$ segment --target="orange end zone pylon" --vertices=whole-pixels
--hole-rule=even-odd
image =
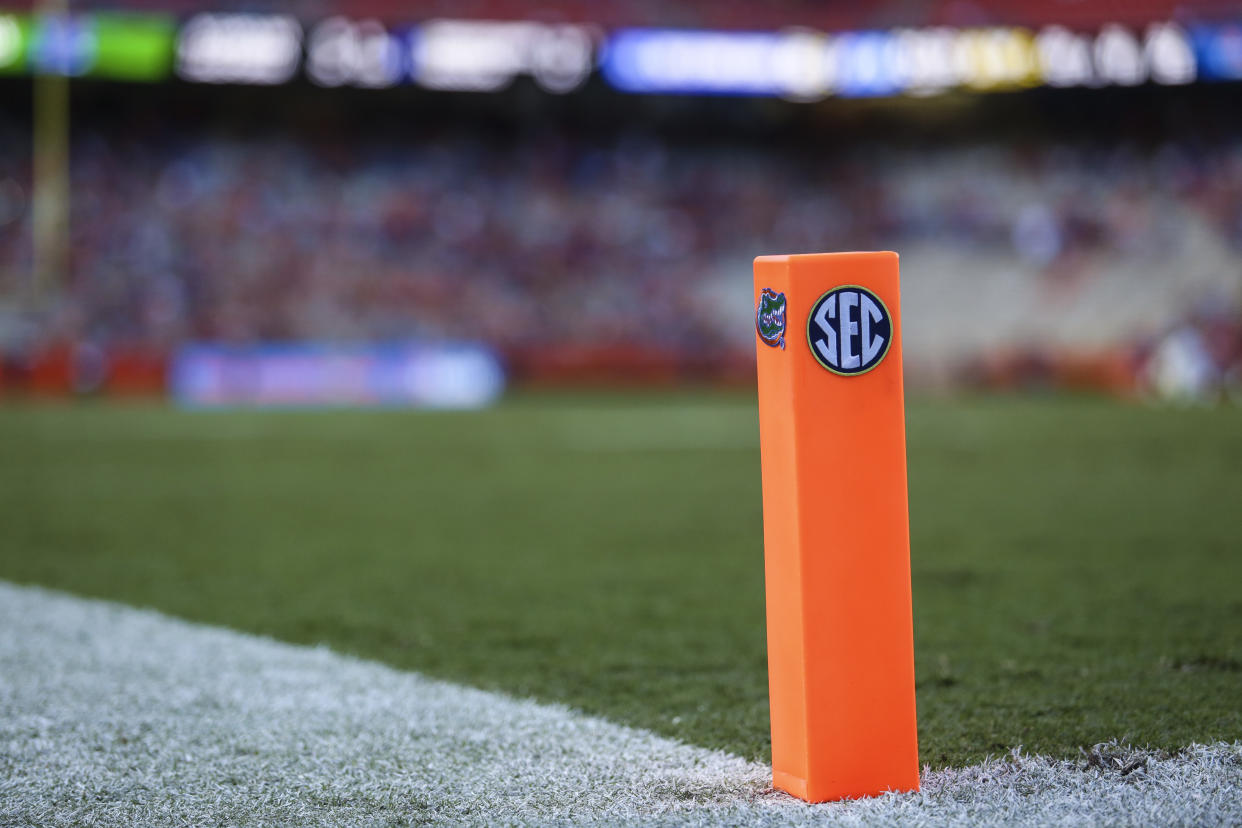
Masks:
[[[913,647],[898,258],[892,251],[758,257],[754,263],[773,778],[774,786],[811,802],[915,790],[919,787]]]

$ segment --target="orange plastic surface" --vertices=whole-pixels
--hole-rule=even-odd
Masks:
[[[785,347],[770,345],[757,336],[769,670],[774,787],[813,802],[919,789],[913,646],[898,257],[891,252],[762,256],[754,261],[754,302],[766,287],[787,297]],[[871,371],[849,377],[832,373],[812,356],[807,319],[816,301],[829,290],[846,285],[862,286],[881,298],[892,323],[887,353]]]

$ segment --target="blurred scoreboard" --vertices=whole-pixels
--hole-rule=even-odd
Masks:
[[[37,72],[133,81],[158,81],[175,76],[187,82],[278,85],[303,77],[316,85],[379,88],[411,83],[435,90],[498,91],[524,75],[552,94],[576,90],[596,71],[617,90],[635,93],[777,96],[792,100],[934,94],[951,90],[998,91],[1039,86],[1094,87],[1242,79],[1242,24],[1154,22],[1141,30],[1111,23],[1090,32],[1052,25],[1037,29],[1016,27],[958,28],[942,27],[827,33],[805,29],[751,32],[627,28],[606,32],[594,26],[523,21],[435,20],[396,26],[335,16],[307,25],[292,16],[273,14],[203,13],[184,19],[140,13],[89,13],[60,18],[0,12],[0,74]]]

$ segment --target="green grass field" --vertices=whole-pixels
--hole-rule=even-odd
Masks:
[[[334,412],[188,413],[152,405],[16,405],[0,409],[0,578],[117,600],[296,642],[315,643],[472,685],[555,701],[697,743],[765,759],[768,751],[758,446],[754,399],[744,395],[523,396],[482,413]],[[1242,736],[1242,414],[1236,409],[1168,411],[1079,398],[912,401],[908,414],[916,648],[922,761],[961,765],[1021,743],[1030,751],[1061,754],[1113,737],[1164,747]]]

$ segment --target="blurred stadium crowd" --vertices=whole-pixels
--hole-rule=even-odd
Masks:
[[[748,367],[749,259],[760,252],[893,248],[903,253],[910,364],[983,370],[1001,354],[1070,350],[1148,353],[1173,329],[1202,328],[1201,350],[1222,377],[1242,359],[1237,313],[1242,265],[1242,135],[1210,142],[1172,141],[1155,146],[1047,140],[921,146],[875,143],[822,151],[808,145],[666,141],[644,131],[595,140],[550,125],[506,138],[472,129],[425,130],[416,141],[372,131],[366,137],[314,138],[279,129],[254,134],[78,129],[72,153],[71,278],[51,316],[36,328],[6,332],[8,351],[72,343],[168,352],[184,341],[475,339],[491,343],[520,367],[531,353],[634,347]],[[0,171],[0,276],[5,294],[15,295],[30,266],[30,166],[18,162]],[[0,158],[29,158],[27,131],[0,132]]]

